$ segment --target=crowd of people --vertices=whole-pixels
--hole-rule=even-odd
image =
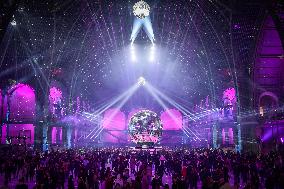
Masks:
[[[218,189],[237,188],[256,189],[260,188],[275,189],[284,188],[284,171],[283,154],[275,151],[265,155],[257,155],[253,153],[238,153],[233,151],[218,149],[196,149],[174,148],[166,148],[159,150],[136,150],[125,148],[109,148],[52,150],[44,152],[28,149],[21,148],[19,145],[0,148],[0,173],[3,179],[2,188],[9,188],[13,178],[19,179],[15,189],[35,188],[33,189],[61,189],[65,188],[72,189],[76,188],[81,189],[163,189],[195,189],[199,188],[206,189]],[[34,183],[32,187],[25,183]]]

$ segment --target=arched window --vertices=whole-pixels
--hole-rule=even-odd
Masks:
[[[278,108],[278,98],[274,93],[270,92],[265,92],[261,94],[259,98],[259,112],[261,116],[264,116],[265,112],[272,112]]]
[[[162,113],[160,117],[163,124],[163,130],[181,130],[182,128],[182,115],[178,110],[174,109],[167,109]]]
[[[8,91],[8,96],[6,95],[7,108],[9,105],[10,107],[10,121],[18,121],[29,122],[33,122],[33,121],[35,117],[35,108],[36,104],[35,99],[35,92],[33,88],[28,85],[24,84],[18,84],[14,86]]]
[[[12,137],[11,142],[17,144],[15,143],[19,143],[34,144],[34,127],[33,123],[35,119],[35,109],[36,105],[35,96],[35,92],[33,88],[26,84],[19,83],[13,86],[9,89],[5,95],[4,104],[3,103],[4,109],[3,113],[5,117],[5,121],[9,120],[9,136]],[[7,131],[7,123],[2,128],[2,143],[5,143]]]

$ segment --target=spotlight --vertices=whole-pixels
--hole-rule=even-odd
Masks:
[[[153,43],[151,47],[151,51],[154,51],[155,49],[155,44]]]
[[[154,43],[151,47],[150,54],[149,58],[150,56],[150,62],[153,62],[155,58],[155,47]]]
[[[131,44],[130,47],[131,58],[134,63],[136,61],[136,57],[135,48],[133,44]]]
[[[140,77],[138,80],[138,85],[140,86],[144,86],[146,83],[146,79],[144,77]]]
[[[19,5],[18,10],[19,12],[23,12],[25,8],[23,5]]]
[[[14,19],[9,23],[13,26],[16,26],[17,24],[15,19]]]
[[[145,17],[144,13],[141,15],[134,19],[132,31],[130,39],[132,44],[134,42],[138,34],[141,30],[143,28],[152,43],[153,44],[155,40],[153,29],[150,17],[149,16]],[[139,14],[138,12],[137,14]],[[142,18],[139,18],[140,17]]]

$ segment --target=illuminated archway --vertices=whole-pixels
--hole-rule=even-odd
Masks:
[[[5,143],[8,131],[8,133],[12,143],[19,143],[34,144],[34,127],[33,123],[35,119],[35,106],[36,108],[35,92],[33,88],[27,84],[23,84],[19,83],[20,84],[13,85],[7,92],[5,96],[4,102],[3,113],[5,116],[5,120],[10,122],[7,132],[7,124],[3,125],[2,130],[2,143]]]
[[[265,92],[261,94],[259,98],[259,107],[264,107],[264,108],[268,106],[273,108],[277,108],[279,103],[278,101],[279,101],[277,96],[274,93],[270,92]]]
[[[166,130],[182,130],[182,115],[179,110],[173,109],[168,109],[163,112],[162,113],[160,117],[163,124],[163,129]]]
[[[116,108],[112,108],[112,109],[107,110],[104,114],[102,126],[104,129],[103,133],[102,131],[101,141],[105,143],[126,143],[128,139],[125,131],[126,129],[126,119],[125,115],[121,110]]]

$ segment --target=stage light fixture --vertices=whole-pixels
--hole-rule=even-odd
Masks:
[[[13,26],[16,26],[17,24],[15,19],[14,19],[9,23]]]
[[[144,77],[140,77],[138,80],[138,85],[140,86],[144,86],[146,83],[146,79]]]

